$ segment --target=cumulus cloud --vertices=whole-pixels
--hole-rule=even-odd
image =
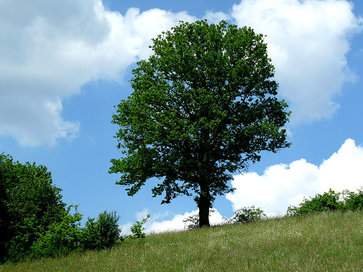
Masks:
[[[353,6],[349,1],[341,0],[318,1],[314,0],[244,0],[233,6],[232,16],[239,26],[247,25],[252,27],[259,33],[267,35],[266,40],[270,57],[276,68],[276,77],[280,85],[280,94],[289,101],[293,113],[291,122],[311,121],[331,117],[335,111],[340,107],[334,100],[341,92],[343,82],[350,81],[354,76],[349,71],[347,64],[346,55],[349,50],[349,36],[362,28],[362,19],[356,17],[353,13]]]
[[[165,232],[186,230],[189,224],[184,221],[190,217],[198,215],[198,210],[194,210],[194,211],[181,214],[174,215],[173,219],[167,220],[161,220],[170,214],[167,213],[151,215],[151,217],[144,226],[145,228],[145,233],[158,233]],[[224,223],[226,219],[219,213],[217,209],[212,209],[209,218],[211,225],[216,225]],[[121,226],[122,232],[123,235],[127,235],[131,234],[130,228],[134,223],[128,222]],[[149,212],[146,208],[144,210],[135,214],[135,216],[139,221],[146,217]]]
[[[152,220],[149,225],[146,226],[146,232],[151,233],[157,233],[171,231],[175,231],[186,230],[188,226],[188,223],[184,222],[187,219],[192,216],[194,216],[198,215],[198,210],[195,210],[191,212],[187,212],[182,215],[180,214],[174,216],[171,220],[167,220],[161,221]],[[225,223],[225,218],[215,209],[214,209],[210,212],[209,219],[211,225],[216,225],[220,224]]]
[[[153,9],[140,13],[139,9],[131,8],[123,15],[117,12],[105,10],[101,0],[65,0],[54,3],[45,1],[6,1],[0,3],[0,72],[0,135],[14,136],[21,145],[27,145],[54,144],[58,138],[68,138],[77,134],[81,126],[75,121],[67,121],[62,118],[62,99],[78,93],[83,85],[88,82],[101,79],[112,80],[120,80],[123,72],[128,66],[141,58],[146,58],[151,52],[148,47],[152,37],[176,24],[181,20],[189,21],[195,19],[184,12],[174,13],[158,9]]]
[[[232,186],[237,189],[232,193],[227,194],[226,198],[232,202],[234,210],[247,206],[256,206],[262,208],[269,216],[286,214],[286,210],[289,205],[297,205],[306,197],[313,196],[319,193],[327,192],[330,188],[336,191],[348,190],[355,191],[363,186],[363,147],[355,144],[354,140],[348,138],[337,152],[322,162],[319,166],[309,163],[304,159],[297,160],[288,165],[284,164],[274,165],[267,168],[262,175],[252,172],[235,176],[232,182]]]

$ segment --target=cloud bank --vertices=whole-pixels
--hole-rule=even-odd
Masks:
[[[226,198],[232,202],[234,210],[247,206],[254,206],[262,208],[269,216],[284,215],[289,205],[297,205],[306,197],[313,196],[319,193],[327,192],[330,188],[336,191],[348,190],[353,191],[363,187],[363,147],[356,145],[353,139],[347,139],[337,152],[322,162],[319,166],[309,163],[304,159],[297,160],[288,165],[284,164],[275,165],[268,167],[262,175],[252,172],[235,176],[232,182],[232,186],[236,188],[235,192],[227,194]]]
[[[89,82],[100,80],[120,81],[126,68],[140,59],[148,57],[151,53],[148,47],[152,37],[178,23],[179,20],[192,21],[196,19],[185,12],[175,13],[159,9],[153,9],[142,12],[135,8],[130,8],[125,14],[105,9],[102,0],[66,0],[57,2],[37,1],[0,1],[0,85],[0,136],[12,136],[23,146],[51,145],[56,143],[57,139],[77,137],[81,125],[75,120],[65,120],[62,116],[62,100],[80,92],[83,85]],[[226,18],[241,26],[248,25],[267,35],[269,53],[276,68],[276,75],[281,87],[281,95],[290,102],[294,122],[309,121],[330,117],[339,106],[333,99],[341,93],[342,85],[351,78],[345,55],[349,50],[349,36],[362,27],[362,21],[353,14],[353,8],[349,1],[343,0],[318,1],[314,0],[244,0],[233,6],[231,14],[206,11],[205,17],[213,22]]]

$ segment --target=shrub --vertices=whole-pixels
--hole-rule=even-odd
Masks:
[[[80,228],[81,215],[75,207],[75,214],[70,213],[72,206],[66,208],[66,204],[62,200],[61,190],[52,184],[51,174],[45,166],[28,163],[23,164],[13,161],[12,156],[0,154],[0,263],[6,261],[17,262],[29,258],[34,259],[42,257],[52,257],[66,254],[74,250],[111,248],[119,238],[120,233],[117,223],[119,217],[114,213],[102,212],[97,220],[89,219],[84,229]]]
[[[336,210],[338,209],[339,203],[339,198],[340,194],[335,192],[331,189],[327,192],[323,194],[318,194],[314,197],[309,199],[304,199],[302,203],[301,203],[296,207],[292,206],[288,207],[287,214],[288,216],[295,215],[299,215],[310,214],[323,211]]]
[[[34,259],[42,257],[54,257],[62,255],[66,255],[73,251],[105,249],[111,248],[119,238],[119,233],[120,233],[117,223],[119,218],[115,212],[108,213],[106,210],[98,216],[97,221],[93,218],[88,218],[84,228],[80,228],[81,214],[77,212],[77,206],[74,214],[69,213],[71,207],[69,207],[63,216],[63,220],[58,223],[52,224],[47,232],[41,236],[32,246],[29,258]]]
[[[77,250],[81,250],[80,237],[81,230],[80,227],[80,220],[82,219],[82,215],[77,211],[77,207],[75,207],[75,213],[70,215],[70,209],[73,207],[71,206],[63,213],[63,218],[61,222],[53,223],[49,228],[47,232],[41,235],[39,239],[31,245],[31,251],[29,257],[32,259],[36,259],[42,257],[55,257],[61,255],[65,255],[73,251]]]
[[[150,214],[147,215],[147,216],[140,221],[136,221],[136,223],[132,226],[130,230],[131,230],[132,235],[129,237],[136,238],[145,238],[146,236],[145,232],[144,234],[145,227],[143,226],[147,221],[150,217]]]
[[[116,215],[116,212],[109,212],[105,211],[99,215],[97,221],[93,218],[88,218],[84,229],[82,229],[81,240],[82,245],[84,249],[92,249],[90,250],[99,249],[107,249],[112,247],[120,237],[120,232],[118,224],[119,216]]]
[[[344,208],[347,210],[359,210],[363,209],[363,189],[358,190],[358,193],[356,193],[347,191],[343,193],[345,193],[344,202]]]
[[[0,256],[0,263],[7,260],[15,262],[21,260],[28,254],[33,243],[43,234],[48,231],[51,225],[62,221],[62,216],[66,209],[66,205],[62,200],[61,190],[52,184],[51,174],[45,166],[40,165],[38,166],[34,163],[28,163],[23,164],[13,161],[12,157],[8,155],[0,154]]]
[[[235,211],[234,215],[231,220],[231,223],[248,223],[257,221],[262,219],[266,217],[266,216],[263,211],[259,208],[256,208],[253,206],[249,207],[246,207],[239,209]]]
[[[297,206],[289,206],[287,212],[287,216],[303,215],[308,214],[325,211],[331,211],[338,210],[342,211],[363,209],[363,191],[359,189],[358,193],[351,192],[347,191],[348,190],[338,193],[329,188],[329,191],[322,194],[318,194],[310,199],[304,199],[302,203]]]

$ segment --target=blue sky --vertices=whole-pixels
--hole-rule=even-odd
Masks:
[[[29,161],[45,165],[52,173],[54,183],[63,190],[64,201],[69,204],[79,204],[79,211],[86,216],[95,217],[104,210],[116,210],[121,217],[120,222],[125,232],[131,223],[148,213],[152,216],[147,230],[154,231],[183,227],[182,219],[197,209],[192,198],[180,197],[168,205],[160,205],[162,198],[151,198],[152,179],[135,197],[128,197],[123,187],[115,184],[119,176],[107,174],[111,159],[122,155],[116,148],[115,133],[118,128],[110,123],[115,106],[133,92],[128,82],[136,61],[151,55],[148,46],[152,37],[176,24],[180,20],[190,21],[205,18],[212,22],[224,19],[240,26],[247,25],[266,35],[269,53],[276,70],[276,79],[280,84],[279,95],[287,101],[292,111],[291,121],[287,127],[292,146],[275,154],[264,153],[261,162],[251,166],[243,175],[236,174],[232,184],[236,189],[235,193],[217,198],[212,222],[218,222],[222,216],[231,217],[235,209],[252,205],[259,206],[270,215],[283,214],[289,204],[298,204],[304,196],[310,196],[330,188],[355,190],[363,185],[363,1],[332,0],[328,1],[298,0],[187,1],[103,0],[59,1],[1,1],[0,7],[0,151],[22,162]]]

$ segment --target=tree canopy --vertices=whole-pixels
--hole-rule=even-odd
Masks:
[[[118,159],[111,159],[110,173],[121,173],[120,180],[116,183],[126,186],[129,195],[135,195],[149,178],[156,177],[160,181],[152,190],[153,196],[164,195],[163,203],[168,203],[180,194],[193,196],[199,208],[200,226],[209,225],[209,211],[216,196],[224,194],[233,190],[228,184],[234,172],[245,170],[249,163],[254,163],[260,160],[262,150],[276,152],[281,148],[288,147],[284,126],[288,120],[287,104],[277,97],[278,84],[273,80],[274,68],[267,54],[267,47],[262,34],[256,34],[253,29],[246,27],[239,28],[224,21],[217,24],[209,24],[204,20],[191,23],[183,22],[153,39],[152,47],[154,54],[147,59],[139,61],[132,73],[131,85],[134,92],[125,100],[121,100],[117,107],[117,113],[113,115],[113,123],[119,126],[116,137],[123,156]]]

